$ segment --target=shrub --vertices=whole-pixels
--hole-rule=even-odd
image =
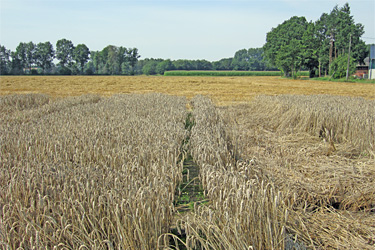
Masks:
[[[331,67],[331,73],[332,71],[333,78],[337,79],[341,78],[346,77],[347,69],[348,55],[346,54],[344,54],[340,56],[333,61]],[[349,75],[351,75],[355,72],[356,68],[356,64],[354,58],[350,57],[349,71]]]

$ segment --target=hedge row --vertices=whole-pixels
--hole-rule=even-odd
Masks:
[[[165,77],[166,76],[280,76],[283,74],[279,71],[190,71],[177,70],[173,71],[168,71],[164,72]]]
[[[166,71],[164,72],[164,76],[281,76],[283,75],[281,71],[194,71],[178,70],[174,70],[172,71]],[[309,76],[309,72],[307,71],[301,71],[297,73],[297,76]]]

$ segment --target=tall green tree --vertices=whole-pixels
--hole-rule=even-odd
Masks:
[[[71,65],[73,60],[74,50],[75,49],[73,44],[72,41],[68,40],[64,38],[57,41],[56,46],[56,57],[59,61],[59,65],[64,68],[65,67],[70,67]]]
[[[165,71],[171,70],[175,69],[174,68],[172,61],[169,59],[165,60],[162,60],[164,61],[158,63],[156,67],[156,73],[162,75],[163,75]]]
[[[27,44],[23,42],[20,42],[18,46],[17,45],[15,53],[12,56],[12,61],[17,61],[19,65],[19,66],[22,70],[27,67],[27,63],[26,46]]]
[[[210,62],[206,60],[195,60],[193,64],[195,65],[195,69],[198,70],[212,70],[212,66],[211,62]]]
[[[127,48],[125,47],[120,46],[118,49],[117,54],[118,52],[117,61],[117,62],[119,66],[119,70],[118,74],[127,74],[125,75],[131,74],[131,72],[130,63],[128,59],[129,57],[129,53]]]
[[[272,63],[276,65],[279,69],[283,71],[285,76],[294,75],[300,68],[303,63],[303,47],[302,40],[304,32],[307,28],[308,24],[305,17],[299,17],[295,16],[285,21],[281,24],[274,28],[267,34],[266,43],[263,48],[265,56]]]
[[[212,65],[214,70],[233,70],[232,63],[233,58],[224,58],[218,61],[213,62]]]
[[[135,48],[126,48],[121,46],[119,47],[112,45],[110,45],[105,47],[102,51],[95,51],[91,52],[91,59],[93,64],[93,68],[96,74],[103,74],[114,75],[123,74],[130,75],[134,74],[135,70],[135,66],[137,62],[139,57],[138,50]]]
[[[178,60],[173,61],[173,66],[174,64],[175,69],[180,70],[193,70],[192,64],[190,60],[180,59]]]
[[[36,63],[41,69],[42,67],[43,73],[44,73],[53,66],[53,60],[55,56],[55,52],[53,48],[53,46],[50,42],[47,42],[43,43],[38,43],[35,50],[35,55]]]
[[[310,77],[314,77],[316,73],[316,69],[320,68],[319,67],[319,59],[318,54],[320,46],[320,41],[316,33],[315,26],[316,25],[312,22],[307,23],[307,28],[302,37],[302,60],[303,60],[302,64],[305,68],[309,69],[310,74]]]
[[[121,65],[119,61],[120,56],[119,55],[119,48],[115,46],[111,45],[108,45],[100,52],[102,57],[104,60],[104,67],[103,72],[106,74],[113,75],[118,74],[120,73]]]
[[[18,61],[25,72],[31,72],[31,68],[34,66],[36,61],[35,54],[36,45],[32,42],[26,43],[20,42],[16,49],[15,55],[14,55],[17,61]]]
[[[10,73],[15,75],[19,75],[24,73],[23,70],[24,66],[23,68],[22,62],[19,56],[16,52],[12,51],[11,50],[10,56],[12,59],[10,63]]]
[[[281,46],[279,51],[276,57],[275,64],[279,66],[281,70],[282,69],[286,76],[288,76],[295,77],[297,72],[298,72],[301,67],[303,63],[303,55],[302,40],[292,39],[289,43],[283,46]]]
[[[249,59],[248,50],[244,49],[241,49],[236,52],[231,63],[234,70],[249,70]]]
[[[127,60],[129,63],[132,69],[132,73],[130,74],[134,74],[134,70],[138,60],[141,56],[139,53],[137,48],[129,48],[128,51],[128,60]]]
[[[30,40],[30,42],[26,44],[26,66],[29,70],[30,74],[32,72],[31,68],[35,66],[36,66],[36,45],[32,42]]]
[[[91,61],[92,61],[95,74],[103,74],[102,70],[103,66],[105,63],[100,51],[91,51],[90,53],[91,57]]]
[[[325,76],[328,72],[330,63],[331,45],[332,45],[330,35],[328,24],[329,22],[329,16],[327,13],[323,13],[320,18],[320,19],[315,22],[314,24],[315,28],[315,32],[314,33],[317,38],[317,42],[318,50],[317,48],[318,64],[318,70],[319,78],[324,72]],[[309,37],[306,38],[309,39]]]
[[[0,75],[5,75],[10,73],[10,68],[11,64],[10,59],[10,54],[11,54],[10,50],[6,49],[6,47],[1,45],[0,46]]]
[[[248,55],[249,61],[248,59],[249,66],[249,70],[254,71],[262,71],[266,70],[267,66],[266,65],[265,59],[263,55],[264,53],[263,48],[249,48],[248,51]]]
[[[264,60],[263,53],[263,48],[249,48],[248,50],[244,49],[242,49],[236,52],[233,59],[231,63],[232,68],[235,70],[245,70],[258,71],[262,71],[266,69],[267,68],[265,58]]]
[[[148,61],[142,68],[143,74],[149,75],[153,75],[157,73],[156,70],[158,63],[158,61],[153,59],[149,60]]]
[[[351,53],[354,60],[358,63],[362,62],[367,55],[367,49],[365,43],[360,38],[364,33],[364,27],[361,23],[356,24],[350,10],[350,5],[347,3],[341,8],[336,5],[329,14],[323,13],[320,18],[316,23],[316,27],[317,35],[320,39],[321,46],[318,55],[322,62],[327,63],[328,60],[328,66],[329,70],[333,61],[339,56],[348,52],[349,41],[351,36]]]
[[[364,28],[362,24],[355,24],[353,17],[350,13],[350,8],[348,3],[341,8],[336,5],[329,14],[324,12],[315,23],[307,23],[305,17],[292,17],[267,33],[267,41],[264,47],[265,56],[287,75],[291,74],[294,75],[300,67],[308,68],[310,72],[310,76],[314,76],[316,69],[320,77],[323,72],[326,74],[330,71],[332,62],[341,55],[348,53],[349,41],[351,38],[351,54],[353,58],[357,63],[362,63],[368,52],[364,42],[360,38],[364,33]]]
[[[84,44],[78,44],[76,48],[75,46],[73,57],[77,64],[79,65],[81,74],[83,74],[84,67],[87,61],[89,60],[90,52],[89,48]]]
[[[347,69],[348,55],[346,54],[342,54],[335,59],[334,59],[331,66],[332,76],[332,77],[337,79],[342,78],[346,76]],[[355,72],[356,68],[356,64],[354,58],[350,57],[349,70],[349,75],[353,74]]]

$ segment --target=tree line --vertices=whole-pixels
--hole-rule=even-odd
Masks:
[[[169,60],[148,58],[143,60],[140,60],[138,65],[141,70],[141,73],[148,75],[159,74],[164,74],[165,71],[178,70],[225,70],[230,71],[234,70],[245,71],[256,71],[277,70],[273,65],[269,63],[263,56],[263,48],[252,48],[248,49],[243,49],[239,50],[235,53],[234,57],[226,58],[216,61],[211,62],[206,60],[188,60],[184,59],[174,60]]]
[[[79,44],[75,46],[72,41],[66,39],[62,39],[57,41],[55,50],[51,42],[47,42],[35,44],[31,42],[26,43],[20,42],[15,51],[10,51],[0,44],[0,74],[4,75],[9,74],[17,75],[24,74],[49,74],[72,75],[87,74],[85,75],[100,74],[134,74],[135,65],[139,57],[138,50],[134,48],[117,47],[111,45],[106,47],[101,51],[90,51],[88,47],[84,44]],[[59,62],[55,65],[55,61]]]
[[[364,33],[364,26],[359,23],[355,23],[353,17],[350,13],[350,5],[347,3],[342,7],[335,6],[330,13],[323,13],[317,21],[313,22],[307,22],[305,17],[299,17],[295,16],[285,21],[267,33],[266,42],[263,48],[265,58],[278,68],[283,71],[286,76],[294,76],[302,68],[310,70],[310,77],[328,75],[338,78],[345,76],[349,60],[349,68],[351,73],[355,72],[356,64],[363,63],[364,58],[368,56],[369,50],[364,41],[360,38]]]
[[[272,66],[263,58],[263,48],[258,48],[242,49],[236,52],[234,57],[226,58],[212,62],[205,60],[191,60],[181,59],[177,60],[148,58],[141,59],[137,48],[132,48],[120,47],[109,45],[100,51],[90,51],[88,47],[84,44],[79,44],[75,47],[72,41],[66,39],[62,39],[56,42],[56,50],[50,42],[34,44],[33,42],[26,43],[20,42],[15,51],[10,51],[0,44],[0,74],[4,75],[39,74],[80,75],[133,75],[144,74],[149,75],[162,74],[166,71],[175,70],[248,70],[256,71],[273,70],[277,69]]]

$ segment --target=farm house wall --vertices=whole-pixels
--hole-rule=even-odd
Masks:
[[[375,79],[375,44],[372,44],[370,48],[370,52],[369,65],[369,79]]]

